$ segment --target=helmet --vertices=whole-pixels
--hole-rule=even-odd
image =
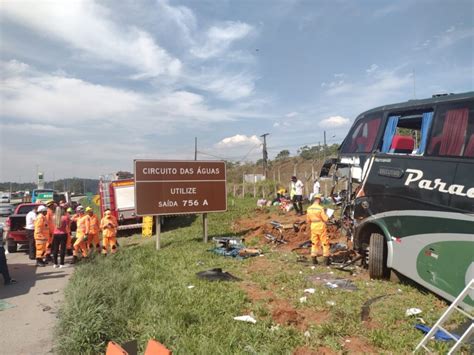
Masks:
[[[73,209],[70,207],[68,208],[67,209],[68,214],[69,213],[73,213]]]
[[[76,209],[77,213],[78,212],[84,211],[84,210],[83,206],[79,205]]]
[[[39,206],[37,211],[41,213],[42,212],[48,211],[47,210],[47,209],[44,205],[40,205],[42,206]]]
[[[87,212],[92,211],[92,208],[88,206],[85,210]]]
[[[322,200],[320,199],[322,199],[322,195],[320,194],[316,194],[313,196],[313,200],[318,199]]]
[[[54,204],[55,203],[54,200],[51,200],[47,201],[45,205],[49,207],[50,206]]]

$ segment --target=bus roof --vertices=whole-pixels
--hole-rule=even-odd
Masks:
[[[409,108],[421,108],[425,106],[436,105],[434,104],[459,101],[469,99],[474,99],[474,91],[469,92],[457,94],[437,95],[432,95],[435,97],[425,99],[409,100],[405,102],[387,105],[377,107],[364,112],[357,116],[355,122],[369,114],[381,111],[390,110],[401,110]]]

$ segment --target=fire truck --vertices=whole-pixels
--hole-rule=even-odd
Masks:
[[[101,176],[99,180],[100,209],[102,217],[106,209],[110,209],[112,214],[117,220],[119,224],[118,230],[128,230],[137,229],[142,227],[142,218],[137,216],[135,211],[134,190],[134,183],[133,174],[120,172],[119,173]]]

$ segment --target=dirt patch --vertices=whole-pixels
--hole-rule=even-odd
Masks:
[[[240,284],[245,291],[252,302],[265,301],[270,312],[273,321],[277,324],[290,326],[294,326],[300,330],[304,331],[308,329],[310,325],[320,324],[329,319],[329,313],[325,311],[320,312],[309,309],[297,309],[290,304],[289,301],[276,297],[274,293],[270,290],[263,290],[253,283],[248,282]]]
[[[376,349],[367,343],[364,339],[357,337],[351,337],[345,339],[343,345],[345,349],[346,350],[350,353],[363,353],[367,354],[367,353],[371,354],[380,353]]]
[[[330,348],[321,346],[317,350],[306,348],[308,347],[300,347],[296,349],[293,353],[293,355],[317,355],[321,354],[325,355],[329,355],[338,354],[331,349]]]

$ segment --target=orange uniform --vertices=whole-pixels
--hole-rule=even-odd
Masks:
[[[46,246],[50,237],[50,229],[48,221],[46,216],[39,212],[35,221],[34,235],[36,250],[36,258],[41,259],[45,254],[46,250]]]
[[[77,223],[76,240],[73,247],[73,256],[77,256],[80,249],[82,252],[82,256],[85,257],[87,256],[87,246],[88,236],[90,232],[90,216],[86,214],[78,216]]]
[[[329,257],[330,253],[330,247],[328,238],[327,233],[326,223],[329,219],[324,210],[322,206],[318,202],[314,202],[307,210],[307,221],[311,226],[311,240],[312,244],[311,251],[311,256],[316,257],[322,245],[323,253],[323,257]]]
[[[100,238],[99,234],[100,230],[100,224],[98,218],[95,214],[90,214],[90,226],[88,242],[89,242],[89,247],[91,250],[94,246],[95,247],[97,252],[101,251],[100,250]]]
[[[109,246],[110,246],[112,254],[116,252],[116,239],[117,229],[118,225],[115,217],[107,213],[101,220],[100,224],[100,228],[102,231],[103,238],[102,253],[107,255]]]
[[[51,254],[51,250],[52,246],[53,236],[55,228],[55,222],[54,211],[50,208],[47,209],[46,218],[48,223],[49,229],[49,236],[46,247],[46,256],[52,255]]]

